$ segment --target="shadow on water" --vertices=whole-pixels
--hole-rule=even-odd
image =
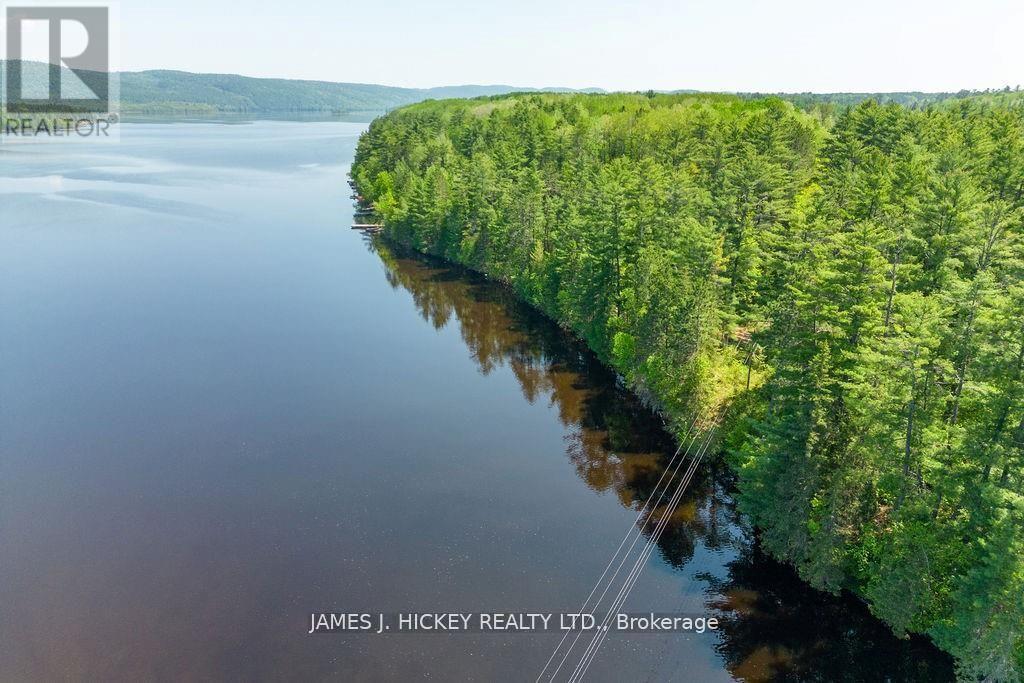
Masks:
[[[731,475],[722,464],[713,461],[695,477],[658,545],[662,561],[675,570],[683,570],[693,559],[698,546],[714,551],[728,551],[724,572],[697,571],[696,577],[704,583],[704,606],[722,622],[716,651],[733,677],[745,681],[952,681],[952,661],[924,638],[898,639],[858,601],[849,596],[835,597],[811,589],[789,568],[765,557],[735,508]],[[488,374],[505,365],[512,370],[527,401],[548,401],[569,431],[565,451],[582,481],[594,491],[613,493],[623,506],[637,510],[649,497],[676,446],[659,417],[645,406],[584,345],[535,310],[518,301],[509,290],[473,272],[369,237],[366,244],[383,260],[391,287],[409,292],[421,316],[438,330],[454,322],[481,373]]]

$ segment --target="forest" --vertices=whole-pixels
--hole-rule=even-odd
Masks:
[[[898,634],[923,632],[955,657],[962,680],[1021,681],[1024,670],[1024,97],[1009,91],[909,106],[867,100],[857,104],[698,94],[534,94],[416,103],[375,120],[360,141],[352,174],[360,193],[380,214],[388,238],[486,273],[578,335],[682,435],[696,415],[704,426],[721,422],[721,452],[736,473],[739,505],[768,553],[794,566],[806,581],[825,592],[852,591]]]

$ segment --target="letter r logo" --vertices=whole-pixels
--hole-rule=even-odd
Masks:
[[[110,104],[110,8],[95,6],[7,6],[6,11],[6,63],[4,105],[11,113],[52,112],[88,113],[108,111]]]

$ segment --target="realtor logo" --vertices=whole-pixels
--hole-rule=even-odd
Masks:
[[[5,11],[6,27],[5,71],[3,105],[9,114],[48,113],[105,113],[111,110],[110,9],[104,6],[7,6]]]

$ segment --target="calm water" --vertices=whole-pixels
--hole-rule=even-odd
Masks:
[[[578,609],[651,489],[673,447],[656,418],[629,397],[584,349],[497,288],[464,272],[399,252],[353,231],[345,175],[362,124],[335,122],[258,122],[250,125],[126,124],[119,146],[0,150],[0,681],[150,680],[533,680],[559,639],[559,634],[306,635],[310,611],[553,611]],[[627,611],[700,612],[723,618],[722,632],[687,635],[612,634],[588,677],[606,681],[947,680],[950,663],[924,642],[895,640],[857,604],[816,594],[760,554],[736,517],[726,474],[710,467],[693,485],[626,605]]]

